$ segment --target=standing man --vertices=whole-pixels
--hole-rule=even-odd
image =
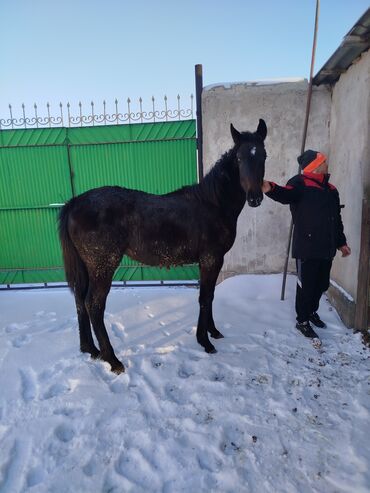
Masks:
[[[325,328],[326,324],[321,320],[317,312],[321,296],[329,287],[332,262],[338,248],[344,258],[352,253],[347,243],[344,233],[340,210],[341,209],[338,190],[329,181],[327,158],[324,154],[311,150],[307,150],[297,159],[303,173],[296,175],[290,179],[285,187],[280,186],[272,182],[264,180],[262,190],[270,198],[283,204],[290,204],[290,208],[294,225],[292,248],[292,256],[296,259],[297,273],[297,285],[295,305],[297,318],[296,328],[305,336],[314,340],[314,345],[321,346],[321,341],[309,322],[320,328]]]

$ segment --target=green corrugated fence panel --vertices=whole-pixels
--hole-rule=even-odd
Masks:
[[[73,128],[68,129],[68,139],[71,145],[75,145],[99,143],[130,141],[143,141],[154,140],[195,138],[196,134],[195,120],[186,120],[188,121],[148,123],[129,125],[114,125],[93,127]]]
[[[195,280],[199,279],[199,269],[198,265],[191,265],[172,267],[169,269],[147,266],[133,266],[125,265],[125,260],[131,260],[124,257],[123,262],[116,272],[113,279],[115,281],[140,281],[161,280],[165,281],[186,280]]]
[[[160,141],[111,145],[83,146],[71,147],[71,159],[73,166],[75,190],[77,194],[93,188],[105,185],[117,185],[158,194],[170,192],[184,185],[195,183],[197,178],[195,165],[192,158],[195,153],[195,143],[191,140],[178,140],[174,141]],[[193,166],[188,165],[193,162]]]
[[[42,129],[27,129],[5,130],[0,131],[0,147],[9,146],[38,146],[63,144],[66,138],[69,129],[65,128],[44,128]]]
[[[64,277],[56,220],[58,210],[49,204],[64,203],[72,196],[72,190],[69,165],[72,171],[76,195],[92,188],[107,185],[118,185],[159,194],[166,193],[185,185],[195,183],[197,178],[196,160],[195,120],[186,121],[113,126],[58,129],[0,130],[0,284],[47,282],[63,281]],[[165,269],[138,265],[125,256],[115,275],[114,280],[157,280],[198,279],[198,266],[187,266]]]
[[[0,130],[0,147],[39,146],[63,145],[68,140],[70,144],[75,145],[127,141],[132,141],[195,138],[196,132],[194,119],[185,121],[178,121],[134,124],[130,125],[113,125],[90,127],[56,128],[28,129],[4,130]]]
[[[0,208],[47,206],[52,203],[63,203],[71,197],[71,186],[67,161],[67,147],[63,147],[28,147],[0,148]]]
[[[64,276],[61,253],[57,232],[57,208],[44,208],[46,209],[12,210],[0,211],[0,242],[1,246],[0,259],[0,284],[44,282],[62,281]]]

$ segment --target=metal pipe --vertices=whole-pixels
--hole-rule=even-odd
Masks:
[[[307,97],[305,118],[304,125],[303,133],[302,137],[301,150],[300,155],[304,152],[306,142],[307,132],[310,110],[312,96],[313,74],[315,58],[317,39],[318,24],[319,16],[320,0],[316,0],[316,7],[315,18],[314,33],[312,51],[311,61],[310,74]],[[281,292],[281,300],[284,300],[286,283],[287,272],[290,250],[293,228],[293,222],[291,219],[290,225],[288,241],[285,262],[284,267],[283,280]],[[298,174],[300,174],[300,168],[298,168]]]
[[[158,287],[165,287],[169,288],[174,287],[199,287],[199,281],[168,282],[164,281],[141,283],[134,281],[124,281],[120,283],[117,281],[112,283],[111,288],[125,288]],[[16,284],[13,288],[11,284],[2,285],[0,288],[0,291],[14,291],[31,290],[42,289],[49,288],[47,289],[69,288],[67,283],[54,284],[42,283],[39,284],[35,283],[31,285],[29,284],[24,285]]]
[[[203,73],[201,64],[197,64],[195,67],[195,75],[196,97],[196,111],[197,133],[197,140],[198,162],[198,178],[200,182],[204,176],[203,165],[203,142],[202,119],[202,101],[203,79]]]

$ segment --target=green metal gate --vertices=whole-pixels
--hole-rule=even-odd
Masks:
[[[194,120],[183,121],[88,127],[9,130],[0,130],[0,284],[37,283],[49,283],[65,281],[60,247],[57,231],[57,216],[61,205],[73,196],[92,188],[107,185],[119,185],[158,194],[166,193],[188,184],[197,183],[196,144],[196,129]],[[114,276],[115,281],[181,280],[198,279],[199,273],[196,265],[165,269],[143,266],[125,256]]]

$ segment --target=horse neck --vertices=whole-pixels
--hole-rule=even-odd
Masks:
[[[237,168],[232,164],[235,156],[235,149],[233,148],[225,153],[198,185],[199,194],[204,201],[210,202],[214,206],[221,209],[225,214],[235,216],[236,221],[246,201],[246,195],[240,184],[239,173]]]

